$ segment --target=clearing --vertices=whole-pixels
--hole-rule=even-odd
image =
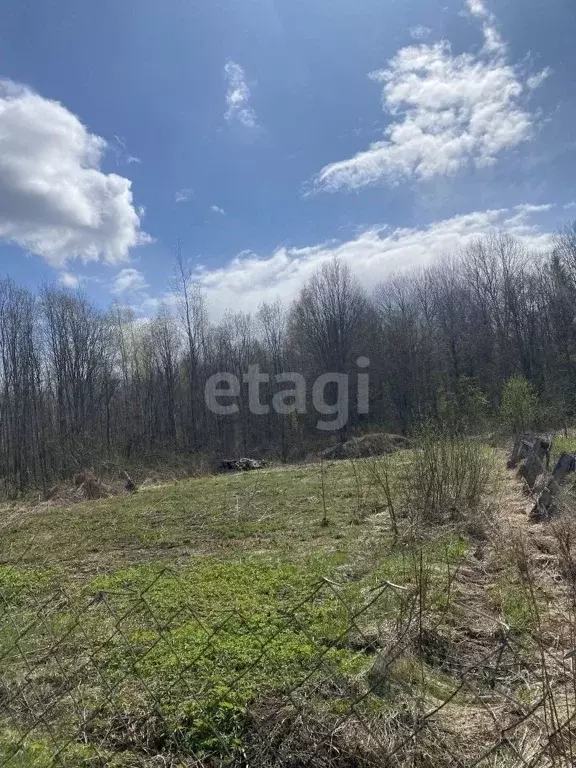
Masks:
[[[378,459],[323,463],[193,479],[139,490],[137,494],[71,505],[5,506],[0,552],[0,764],[13,767],[86,766],[272,766],[481,765],[485,766],[570,765],[574,683],[569,652],[574,646],[572,549],[569,531],[528,525],[521,485],[501,468],[505,458],[498,450],[480,448],[491,474],[481,499],[471,510],[452,510],[448,518],[414,528],[402,515],[399,532],[393,529],[388,502],[400,498],[400,486],[410,482],[411,450]]]

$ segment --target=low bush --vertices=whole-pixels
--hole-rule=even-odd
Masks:
[[[419,447],[415,450],[406,466],[400,492],[403,498],[403,505],[413,523],[442,522],[460,519],[478,510],[490,480],[493,465],[491,456],[483,446],[456,432],[446,431],[435,425],[429,425],[422,429],[415,442]]]

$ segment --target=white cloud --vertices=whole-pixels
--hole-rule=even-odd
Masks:
[[[216,205],[212,205],[210,208],[211,211],[220,215],[226,215],[226,213],[224,209]]]
[[[387,68],[370,74],[371,79],[381,84],[383,109],[391,115],[391,121],[384,131],[384,138],[351,158],[324,166],[314,181],[316,188],[324,190],[357,189],[376,182],[396,183],[409,179],[426,180],[438,176],[450,176],[468,166],[482,167],[494,164],[499,154],[530,138],[533,131],[533,116],[528,112],[523,98],[526,90],[541,84],[547,75],[532,76],[526,80],[518,68],[506,62],[506,47],[497,30],[495,19],[480,0],[468,0],[467,6],[473,17],[483,21],[484,45],[479,52],[454,55],[448,41],[411,46],[401,49],[388,63]]]
[[[63,266],[68,259],[77,257],[87,261],[100,259],[109,263],[128,261],[131,247],[151,240],[140,229],[142,211],[134,208],[130,180],[115,174],[105,174],[100,169],[100,162],[107,145],[103,139],[88,132],[79,119],[58,102],[43,98],[29,89],[7,80],[0,80],[0,239],[14,243],[44,258],[53,266]]]
[[[116,155],[116,164],[119,165],[126,164],[128,165],[141,163],[141,159],[128,153],[126,142],[121,137],[114,135],[114,143],[111,147]]]
[[[348,242],[331,242],[303,248],[279,248],[269,256],[260,257],[252,253],[242,253],[225,266],[217,269],[200,268],[195,276],[206,292],[212,317],[218,320],[227,309],[241,307],[244,311],[255,312],[262,301],[272,301],[279,297],[288,303],[295,298],[302,286],[319,266],[336,255],[351,267],[368,290],[392,272],[426,265],[446,254],[455,253],[477,238],[499,230],[515,235],[530,249],[543,250],[549,247],[552,241],[552,234],[538,226],[537,216],[549,210],[550,206],[521,205],[514,208],[470,213],[435,223],[423,229],[376,227],[370,228]]]
[[[415,40],[420,41],[425,39],[429,37],[432,31],[430,28],[422,25],[417,25],[417,26],[410,28],[409,32],[411,37]]]
[[[507,46],[496,27],[490,22],[485,22],[483,29],[485,41],[484,43],[483,52],[490,54],[506,54]]]
[[[76,275],[72,273],[64,271],[60,274],[59,281],[61,285],[67,288],[73,289],[77,289],[80,284],[80,278]]]
[[[193,194],[193,190],[189,188],[183,188],[175,193],[174,198],[175,203],[182,203],[189,202]]]
[[[115,295],[144,291],[148,286],[143,274],[138,270],[134,268],[123,268],[118,274],[114,280],[110,291]]]
[[[536,89],[542,85],[546,79],[552,75],[552,68],[547,67],[540,72],[534,74],[527,78],[526,85],[531,89]]]
[[[502,39],[497,28],[497,20],[494,14],[488,10],[482,0],[466,0],[466,5],[469,12],[472,16],[483,21],[483,31],[485,40],[484,47],[484,52],[489,53],[498,53],[505,54],[507,46]]]
[[[474,17],[483,21],[483,32],[485,41],[483,51],[489,54],[505,54],[507,47],[498,30],[496,17],[486,7],[483,0],[466,0],[466,6],[470,14]]]
[[[170,309],[176,310],[177,308],[179,299],[174,292],[163,291],[159,296],[152,296],[146,293],[140,293],[138,302],[132,305],[132,309],[138,314],[142,314],[148,316],[157,313],[162,305]]]
[[[489,17],[489,13],[486,8],[482,0],[467,0],[466,4],[468,9],[471,14],[477,17],[481,18],[485,18]]]
[[[224,75],[227,87],[225,99],[226,99],[226,107],[225,118],[230,122],[236,121],[246,128],[257,128],[257,122],[256,114],[250,105],[251,92],[246,80],[245,72],[241,66],[229,59],[224,66]]]
[[[537,205],[531,204],[520,204],[513,209],[520,212],[523,214],[540,213],[547,212],[551,210],[555,207],[554,204],[541,204]]]

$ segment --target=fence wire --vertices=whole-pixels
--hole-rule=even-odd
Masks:
[[[576,683],[572,656],[555,651],[535,632],[516,632],[495,619],[466,615],[467,606],[458,606],[460,625],[469,628],[454,639],[455,606],[440,608],[433,615],[423,610],[423,590],[386,582],[351,600],[346,588],[325,578],[266,620],[266,609],[255,617],[240,605],[217,614],[196,602],[194,592],[178,570],[160,569],[136,589],[131,583],[89,593],[73,585],[55,588],[23,577],[22,569],[6,567],[0,587],[0,766],[95,766],[273,766],[291,768],[310,766],[564,766],[574,765]]]

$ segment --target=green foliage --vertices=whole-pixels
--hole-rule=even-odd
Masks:
[[[532,601],[526,587],[514,572],[505,572],[493,589],[495,604],[501,615],[503,621],[516,630],[532,629],[536,623]]]
[[[576,437],[567,437],[556,435],[553,440],[551,448],[551,462],[553,466],[563,453],[576,453]]]
[[[0,605],[16,604],[23,601],[32,593],[36,593],[42,588],[46,586],[50,578],[48,574],[34,570],[25,570],[8,565],[0,565]]]
[[[105,750],[99,749],[92,745],[78,744],[70,744],[61,748],[56,747],[48,736],[44,739],[29,737],[22,742],[20,736],[16,731],[5,729],[0,729],[0,766],[8,765],[12,768],[54,768],[55,764],[62,768],[90,768],[105,765],[111,768],[127,768],[134,763],[130,763],[120,755],[115,755]],[[55,752],[58,752],[57,763],[54,757]]]
[[[223,563],[211,559],[175,574],[152,567],[133,568],[93,580],[90,590],[110,595],[94,625],[95,639],[101,633],[111,609],[116,616],[128,613],[136,599],[136,608],[123,624],[123,630],[95,654],[99,670],[115,693],[113,700],[103,704],[100,717],[103,731],[115,711],[129,708],[134,680],[146,680],[146,688],[162,718],[161,733],[154,738],[167,741],[164,747],[200,757],[215,752],[228,755],[240,747],[247,704],[267,692],[277,695],[305,679],[358,674],[366,665],[366,658],[338,645],[339,639],[346,636],[352,611],[361,604],[360,586],[350,585],[339,600],[330,589],[319,589],[320,573],[330,571],[339,558],[323,558],[313,560],[306,569],[292,564],[274,564],[251,561]]]
[[[48,768],[54,751],[82,732],[93,745],[70,745],[59,758],[63,767],[94,765],[133,766],[136,755],[160,753],[225,766],[241,759],[253,706],[276,697],[311,694],[311,706],[353,711],[358,688],[375,659],[361,644],[376,628],[403,615],[401,605],[420,590],[427,612],[447,611],[449,577],[467,552],[467,542],[451,533],[419,545],[400,540],[391,548],[386,526],[350,526],[351,510],[364,503],[371,509],[382,493],[364,462],[325,463],[326,497],[332,525],[321,528],[318,466],[226,477],[200,478],[115,499],[108,499],[35,513],[35,550],[30,552],[27,522],[7,532],[9,548],[26,562],[63,558],[65,566],[42,573],[21,566],[0,568],[0,593],[11,605],[10,618],[0,639],[4,686],[14,691],[31,665],[35,670],[37,698],[28,698],[24,708],[0,724],[12,728],[13,738],[0,731],[0,763]],[[19,738],[72,679],[81,714],[66,697],[46,715],[53,741],[39,725],[16,755]],[[318,693],[329,680],[342,682],[342,694],[333,699]],[[394,478],[411,453],[389,457]],[[361,706],[382,708],[382,700],[366,697]],[[407,588],[396,590],[381,586],[387,581]],[[47,608],[39,613],[38,595]]]
[[[467,432],[481,431],[486,427],[490,414],[489,400],[474,378],[460,375],[455,392],[443,391],[439,393],[437,406],[439,419],[445,426],[453,429],[462,429]]]
[[[430,610],[445,611],[449,575],[468,550],[465,541],[449,536],[411,552],[408,548],[391,555],[362,579],[346,583],[335,592],[330,586],[322,584],[321,575],[332,571],[340,558],[323,556],[299,567],[291,563],[264,563],[256,559],[225,563],[210,559],[175,574],[152,567],[132,568],[93,580],[90,590],[109,594],[107,605],[100,610],[102,622],[109,612],[124,616],[137,595],[142,595],[146,606],[123,624],[123,631],[97,653],[98,669],[117,696],[101,714],[103,731],[114,711],[130,708],[133,680],[143,680],[164,724],[156,737],[168,748],[200,758],[209,754],[230,755],[241,749],[249,703],[267,695],[279,696],[305,681],[312,686],[327,679],[353,679],[371,667],[371,658],[346,646],[353,615],[361,615],[355,623],[372,625],[398,612],[397,595],[386,590],[381,600],[366,608],[367,599],[386,578],[413,588],[425,580],[423,599]]]
[[[523,376],[514,376],[507,380],[502,391],[500,414],[504,425],[515,433],[523,431],[534,426],[538,415],[538,396],[532,384]]]

